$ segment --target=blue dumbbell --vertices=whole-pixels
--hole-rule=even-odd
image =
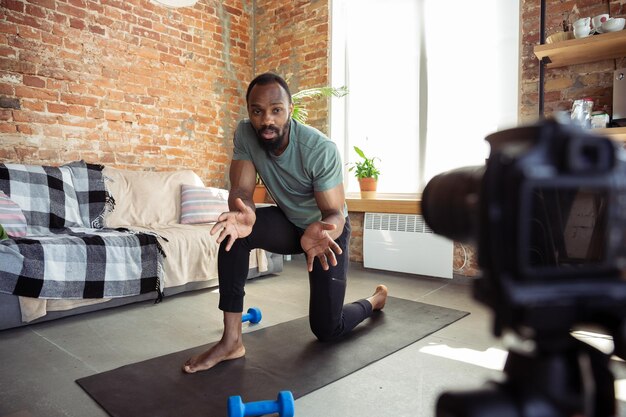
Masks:
[[[295,412],[294,407],[294,399],[292,393],[289,391],[280,391],[276,401],[262,401],[246,403],[243,403],[241,396],[231,396],[228,400],[228,417],[262,416],[262,415],[278,413],[280,417],[293,417]]]
[[[254,307],[247,309],[247,314],[242,315],[242,322],[250,321],[251,323],[255,324],[260,322],[262,317],[261,310],[258,308]]]

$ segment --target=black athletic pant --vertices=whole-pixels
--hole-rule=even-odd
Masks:
[[[219,288],[220,295],[219,308],[226,312],[243,312],[244,287],[248,272],[250,250],[257,248],[280,254],[297,254],[304,253],[299,241],[304,231],[290,222],[278,207],[272,206],[256,209],[256,221],[249,236],[236,240],[230,251],[225,252],[226,239],[220,246],[218,258]],[[343,306],[346,287],[346,278],[349,262],[348,248],[351,230],[348,217],[343,232],[336,241],[344,252],[340,255],[336,255],[338,264],[324,272],[318,259],[314,261],[313,271],[309,273],[310,294],[309,311],[309,318],[311,329],[318,339],[324,341],[332,340],[349,332],[357,325],[372,314],[372,307],[369,301],[361,300]]]

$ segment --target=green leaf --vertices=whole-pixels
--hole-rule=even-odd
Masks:
[[[303,124],[305,124],[308,118],[308,110],[305,108],[298,106],[294,106],[292,114],[292,118]]]
[[[325,86],[327,87],[318,87],[302,90],[292,95],[292,99],[296,102],[301,102],[302,99],[311,98],[316,99],[324,97],[342,97],[348,94],[347,86],[343,86],[338,88],[331,87]]]
[[[308,118],[308,111],[302,103],[303,100],[310,99],[317,99],[325,97],[342,97],[349,93],[346,85],[338,88],[330,87],[318,87],[302,90],[296,93],[292,94],[293,106],[292,118],[305,125]]]

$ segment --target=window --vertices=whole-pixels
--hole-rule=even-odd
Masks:
[[[500,129],[514,126],[517,121],[519,46],[519,0],[483,0],[479,2],[427,0],[334,0],[332,14],[332,74],[333,86],[347,85],[349,93],[344,99],[332,101],[331,136],[338,144],[345,162],[358,160],[352,146],[357,145],[369,156],[378,156],[381,173],[377,192],[393,194],[415,194],[420,192],[431,177],[442,171],[461,166],[482,164],[489,151],[485,136]],[[346,169],[347,192],[358,192],[358,182]]]

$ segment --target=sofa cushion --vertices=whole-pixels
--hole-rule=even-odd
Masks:
[[[213,280],[218,278],[217,261],[219,245],[216,241],[218,236],[210,234],[212,224],[169,224],[167,225],[158,225],[150,228],[134,227],[136,231],[156,234],[166,256],[163,260],[163,273],[162,286],[165,290],[165,296],[169,295],[167,289],[193,282]],[[262,249],[253,249],[250,253],[249,268],[257,267],[260,272],[268,271],[268,262],[266,252]]]
[[[180,224],[194,224],[215,222],[221,213],[228,211],[228,191],[223,189],[208,187],[201,187],[183,184],[181,188],[181,209]]]
[[[108,227],[151,226],[162,224],[175,224],[179,222],[180,216],[180,192],[182,184],[188,184],[198,186],[203,186],[202,180],[191,170],[185,170],[166,172],[133,171],[117,169],[110,167],[105,167],[103,173],[106,179],[105,183],[109,192],[115,200],[114,210],[105,216],[105,222]]]
[[[7,234],[12,237],[22,237],[26,235],[27,227],[26,219],[20,207],[6,196],[0,189],[0,224]]]
[[[84,227],[80,213],[79,205],[74,187],[70,168],[65,166],[57,167],[37,165],[7,164],[0,164],[0,189],[14,202],[21,208],[26,220],[28,228],[28,234],[37,234],[44,233],[48,230],[69,227]]]

